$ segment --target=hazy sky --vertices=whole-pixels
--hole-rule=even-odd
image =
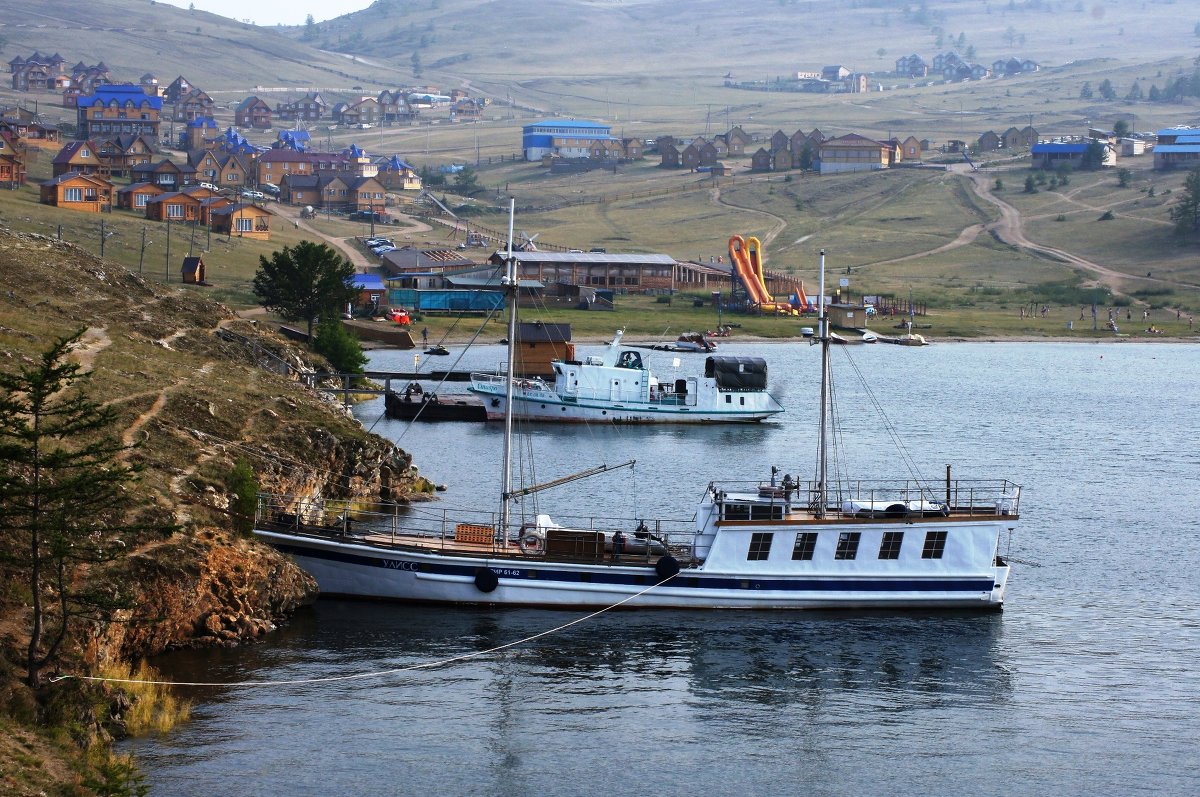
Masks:
[[[198,10],[206,11],[237,20],[248,20],[260,26],[271,26],[277,24],[299,25],[303,23],[308,15],[312,14],[317,22],[366,8],[373,0],[340,0],[333,9],[330,2],[299,3],[288,0],[195,0],[160,0],[185,9],[192,5]]]

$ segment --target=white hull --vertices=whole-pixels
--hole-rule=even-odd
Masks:
[[[979,544],[996,536],[995,524],[977,524],[956,537],[980,567],[952,558],[946,562],[922,560],[918,549],[908,562],[882,562],[866,554],[861,561],[790,561],[790,544],[780,547],[779,562],[766,567],[746,561],[742,546],[754,531],[725,533],[724,554],[715,545],[707,563],[685,568],[669,579],[672,567],[663,568],[656,556],[628,556],[629,564],[605,561],[583,563],[556,561],[501,551],[493,555],[450,555],[432,550],[389,548],[344,539],[265,530],[255,532],[264,540],[295,557],[298,564],[315,577],[323,595],[420,602],[553,607],[605,607],[636,595],[627,608],[749,609],[901,609],[946,608],[994,610],[1002,606],[1010,567],[993,559],[990,548],[979,551]],[[876,525],[871,534],[905,527],[897,524]],[[830,557],[837,529],[826,526]],[[495,575],[494,587],[486,592],[491,576],[479,576],[484,569]]]
[[[543,391],[523,391],[517,388],[513,395],[515,417],[534,421],[576,423],[595,422],[641,424],[650,423],[751,423],[766,420],[780,411],[775,409],[722,411],[678,404],[625,401],[611,402],[582,400],[566,401],[551,392]],[[497,394],[472,388],[472,392],[483,397],[488,420],[503,420],[508,401],[502,393]]]

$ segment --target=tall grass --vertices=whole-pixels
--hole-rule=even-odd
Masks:
[[[135,736],[147,734],[151,732],[166,733],[190,718],[191,703],[176,697],[167,686],[155,682],[162,680],[161,673],[143,660],[134,668],[127,662],[113,662],[102,665],[98,673],[99,677],[130,682],[115,684],[129,699],[130,707],[123,718],[129,733]]]

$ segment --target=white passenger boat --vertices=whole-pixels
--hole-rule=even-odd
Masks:
[[[999,608],[1004,600],[1010,570],[1000,548],[1016,527],[1021,489],[1010,480],[962,481],[947,477],[932,483],[913,478],[873,482],[828,474],[827,440],[830,436],[829,324],[824,306],[820,307],[821,393],[816,478],[806,484],[764,465],[764,479],[744,481],[714,481],[703,487],[695,518],[684,521],[595,518],[560,524],[548,516],[514,517],[513,502],[550,485],[514,489],[511,462],[512,412],[506,416],[499,513],[461,514],[412,506],[402,520],[394,513],[348,515],[344,508],[263,496],[256,525],[257,535],[291,555],[315,577],[323,593],[377,599],[496,605],[607,607],[625,601],[622,608],[793,609]],[[516,286],[514,262],[510,247],[507,286]],[[508,381],[509,407],[516,386]]]
[[[707,356],[703,373],[663,381],[652,373],[639,350],[621,347],[622,331],[617,332],[604,354],[589,356],[580,361],[553,361],[554,382],[536,378],[510,380],[502,374],[472,373],[470,391],[482,397],[489,420],[503,420],[511,403],[518,418],[548,422],[655,423],[729,423],[762,421],[784,410],[777,400],[767,391],[767,365],[764,359],[752,357]]]

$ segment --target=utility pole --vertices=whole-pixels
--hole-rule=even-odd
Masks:
[[[170,217],[168,214],[167,219],[167,231],[166,246],[164,270],[165,278],[165,282],[169,283],[170,281],[169,271],[170,259],[170,245],[171,241],[170,222]]]
[[[145,250],[148,244],[146,240],[146,230],[144,226],[141,232],[141,244],[139,258],[139,276],[143,273],[144,256]]]

